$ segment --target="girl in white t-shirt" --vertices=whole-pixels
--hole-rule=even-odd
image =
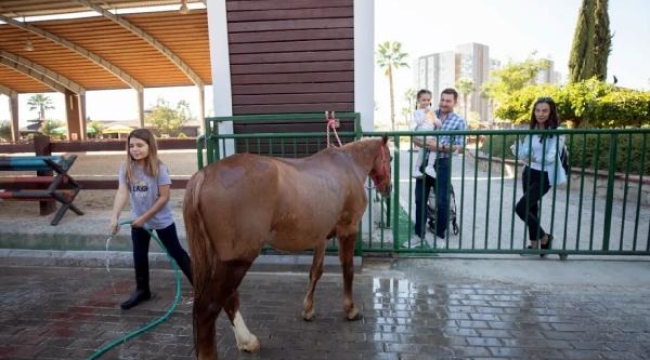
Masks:
[[[410,131],[427,132],[431,132],[442,126],[442,122],[440,121],[431,107],[432,94],[429,90],[423,89],[417,93],[417,103],[410,126]],[[421,144],[415,164],[415,168],[413,172],[414,176],[419,177],[426,173],[435,178],[435,173],[432,164],[433,157],[429,156],[429,150],[424,146],[426,142],[435,139],[430,135],[428,136],[417,136],[413,139]]]
[[[119,229],[119,216],[129,201],[131,206],[131,232],[133,247],[133,257],[136,279],[136,289],[127,300],[121,303],[121,309],[129,309],[151,298],[149,283],[149,269],[148,254],[151,235],[149,231],[154,230],[168,252],[192,284],[192,278],[191,261],[186,251],[181,247],[169,202],[171,179],[167,168],[157,157],[157,146],[154,135],[149,130],[142,128],[131,131],[127,139],[126,162],[120,167],[119,176],[119,183],[114,202],[112,214],[110,220],[110,230],[114,235]]]

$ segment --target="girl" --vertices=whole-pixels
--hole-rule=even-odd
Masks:
[[[442,122],[440,121],[431,107],[432,94],[429,90],[423,89],[418,91],[416,99],[417,99],[416,109],[413,115],[413,119],[411,123],[410,130],[415,131],[430,132],[442,126]],[[425,169],[428,168],[429,152],[424,145],[427,140],[435,140],[430,136],[418,136],[413,139],[415,143],[420,146],[416,163],[416,168],[414,172],[415,176],[419,177],[425,174]],[[434,178],[436,174],[429,174]]]
[[[130,199],[131,209],[131,232],[133,247],[133,257],[136,280],[136,289],[127,300],[121,304],[122,309],[129,309],[143,301],[150,299],[148,254],[150,238],[150,234],[145,228],[155,230],[162,243],[188,279],[192,284],[192,274],[189,256],[180,245],[169,201],[171,181],[167,167],[158,159],[156,142],[152,133],[146,129],[135,129],[129,135],[127,141],[127,154],[126,161],[119,169],[119,185],[115,198],[110,224],[110,230],[115,234],[119,229],[119,215]]]
[[[566,175],[559,158],[558,150],[563,148],[563,137],[545,134],[541,135],[527,135],[520,144],[512,144],[511,149],[515,156],[526,163],[523,170],[522,181],[524,194],[516,206],[516,214],[527,224],[530,242],[528,249],[537,249],[538,245],[543,249],[550,249],[553,236],[547,233],[540,225],[539,212],[539,203],[542,197],[547,193],[551,186],[561,184],[566,181]],[[557,128],[559,124],[559,118],[555,102],[549,97],[540,98],[535,102],[531,116],[530,129],[544,130]]]
[[[413,171],[414,177],[416,177],[415,192],[415,210],[416,214],[415,229],[415,233],[420,239],[424,239],[426,234],[425,222],[429,217],[425,215],[428,210],[426,205],[431,189],[435,183],[435,172],[433,168],[433,164],[434,156],[430,156],[430,152],[426,148],[427,144],[436,141],[430,133],[429,136],[414,136],[413,142],[420,147]],[[429,90],[423,89],[417,92],[417,105],[410,126],[410,131],[426,131],[430,132],[442,126],[442,124],[431,107],[432,94]]]

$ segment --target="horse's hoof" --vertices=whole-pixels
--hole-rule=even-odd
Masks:
[[[312,309],[308,311],[303,310],[302,315],[303,319],[306,321],[312,321],[314,318],[314,310]]]
[[[258,352],[260,348],[260,344],[256,336],[251,334],[248,340],[239,344],[238,345],[238,349],[241,351],[252,353]]]
[[[348,321],[357,321],[362,319],[363,317],[361,313],[355,308],[347,314],[347,317],[346,317]]]

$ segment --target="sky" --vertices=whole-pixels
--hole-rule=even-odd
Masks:
[[[444,51],[454,51],[457,45],[472,42],[488,45],[491,58],[500,60],[505,64],[509,59],[520,62],[536,51],[538,57],[546,57],[554,61],[556,71],[560,71],[565,79],[568,73],[568,62],[578,13],[582,0],[549,0],[541,1],[519,0],[398,0],[375,0],[375,42],[398,41],[402,43],[404,52],[408,53],[411,68],[396,71],[395,88],[396,111],[399,115],[405,91],[414,87],[412,62],[421,56]],[[610,29],[614,35],[611,54],[608,63],[608,80],[612,82],[612,74],[618,78],[618,85],[632,88],[650,90],[650,69],[646,55],[650,47],[650,0],[609,0]],[[380,118],[388,118],[389,107],[388,80],[378,68],[375,74],[375,97]]]
[[[547,0],[540,2],[525,0],[375,0],[375,42],[400,41],[403,45],[403,50],[409,54],[408,62],[412,64],[419,56],[446,51],[452,51],[461,43],[478,42],[489,46],[491,58],[500,60],[505,63],[509,60],[521,61],[534,52],[540,57],[547,57],[555,61],[555,70],[559,71],[566,77],[570,50],[581,0]],[[650,48],[650,0],[611,0],[609,4],[610,28],[614,36],[608,69],[609,82],[615,74],[620,86],[650,90],[650,67],[645,56]],[[115,90],[87,92],[87,115],[93,120],[132,120],[137,118],[136,96],[133,90]],[[194,87],[145,89],[145,108],[154,105],[160,96],[174,105],[180,100],[188,101],[193,114],[198,114],[198,94]],[[387,117],[388,105],[388,80],[378,68],[375,77],[375,96],[380,118]],[[414,87],[412,69],[399,69],[395,75],[396,109],[401,108],[403,95],[406,90]],[[48,113],[48,117],[65,120],[63,94],[49,93],[56,109]],[[27,100],[30,95],[21,95],[19,100],[21,126],[26,125],[26,120],[36,118],[36,111],[28,111]],[[0,120],[9,118],[7,97],[0,94]],[[206,116],[212,113],[212,88],[206,87]]]

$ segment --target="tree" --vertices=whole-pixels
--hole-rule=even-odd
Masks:
[[[51,98],[49,96],[41,94],[36,94],[29,98],[27,103],[30,111],[37,110],[38,112],[39,120],[45,120],[45,111],[48,110],[54,109]]]
[[[43,135],[51,136],[52,135],[56,135],[51,132],[55,129],[61,127],[65,125],[63,122],[56,120],[48,120],[41,123],[39,130]]]
[[[410,88],[405,91],[404,95],[404,99],[407,103],[407,107],[412,110],[416,108],[417,104],[416,103],[417,92],[412,88]]]
[[[388,41],[379,44],[377,54],[378,56],[377,63],[380,68],[385,70],[385,74],[389,80],[390,102],[390,115],[392,130],[395,131],[395,115],[394,96],[393,73],[394,70],[404,67],[409,67],[405,60],[408,54],[401,51],[401,43],[396,41],[392,43]]]
[[[11,122],[7,121],[0,121],[0,142],[6,141],[7,142],[11,142],[12,140],[12,127]]]
[[[497,109],[497,114],[500,118],[514,121],[515,123],[524,124],[529,122],[533,104],[539,96],[550,96],[556,101],[561,121],[571,121],[577,127],[613,128],[632,127],[641,127],[650,125],[650,91],[642,91],[620,88],[593,78],[559,87],[549,84],[529,86],[516,92],[504,103]]]
[[[542,70],[551,68],[549,59],[534,59],[534,53],[522,62],[509,62],[500,69],[492,71],[490,75],[490,80],[486,82],[482,85],[481,92],[490,100],[493,105],[493,111],[501,104],[509,99],[510,95],[527,86],[535,83],[535,79],[538,73]]]
[[[161,133],[169,134],[180,129],[185,124],[187,120],[181,113],[181,109],[183,108],[182,101],[177,104],[176,109],[170,107],[169,102],[162,98],[157,99],[157,103],[145,117],[145,122],[146,122],[152,125]]]
[[[594,50],[594,73],[598,80],[602,81],[606,81],[607,77],[607,67],[609,55],[611,54],[612,36],[610,31],[608,9],[608,0],[596,0],[595,15],[595,27]]]
[[[100,137],[103,133],[104,127],[104,123],[103,123],[99,121],[89,121],[91,122],[87,122],[87,127],[91,129],[94,137]],[[87,121],[91,119],[87,118]],[[91,133],[90,131],[89,134]]]
[[[465,119],[467,119],[468,111],[467,113],[468,107],[468,97],[474,90],[474,80],[470,78],[463,77],[458,80],[456,86],[459,92],[463,96],[464,113],[463,115]]]
[[[612,38],[609,25],[608,4],[608,0],[583,0],[580,10],[574,36],[569,64],[569,82],[577,82],[595,77],[601,81],[605,81],[607,77],[607,68],[608,58],[611,52]]]
[[[593,16],[595,8],[595,0],[583,0],[579,13],[573,40],[569,63],[569,82],[575,82],[587,79],[593,76],[592,72],[594,60],[593,53],[594,28],[595,26]]]
[[[178,102],[176,108],[181,118],[186,121],[192,118],[189,102],[183,99]]]

